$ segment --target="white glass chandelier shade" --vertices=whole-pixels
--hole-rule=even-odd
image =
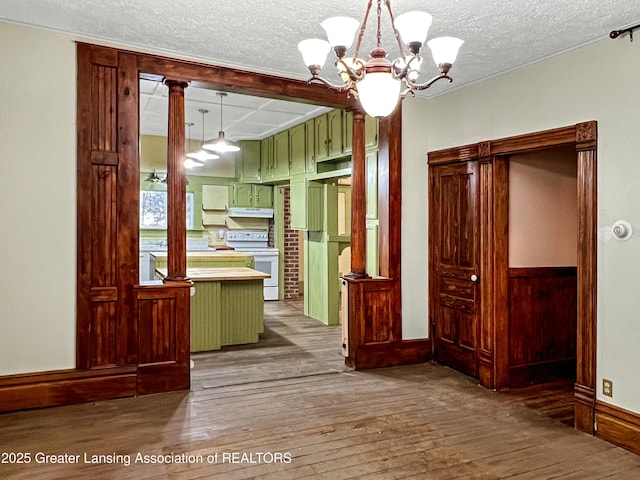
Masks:
[[[226,139],[223,131],[219,131],[218,137],[214,140],[203,145],[204,149],[224,154],[225,153],[237,152],[241,148],[236,144]]]
[[[358,97],[363,108],[368,115],[372,117],[385,117],[391,114],[395,109],[399,99],[401,87],[401,80],[394,78],[391,72],[367,72],[362,80],[358,82],[357,87]]]
[[[401,37],[404,44],[409,45],[413,43],[418,43],[421,45],[425,43],[428,33],[429,27],[431,26],[433,18],[428,12],[412,11],[400,15],[394,19],[394,25]]]
[[[303,57],[303,60],[306,66],[318,66],[321,68],[325,65],[326,59],[331,47],[327,41],[319,39],[307,39],[298,43],[298,49],[301,53]]]
[[[328,40],[332,47],[344,47],[347,49],[351,47],[356,32],[360,24],[358,20],[348,17],[339,16],[326,19],[321,24],[327,35]]]
[[[465,41],[454,37],[438,37],[427,42],[427,44],[431,50],[434,61],[436,65],[447,64],[453,64],[456,60],[459,49]]]

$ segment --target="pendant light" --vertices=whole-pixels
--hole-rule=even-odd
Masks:
[[[237,152],[241,148],[234,142],[227,140],[224,133],[223,128],[223,116],[222,118],[223,105],[222,104],[223,98],[227,96],[227,93],[223,92],[215,92],[220,98],[220,130],[217,138],[214,140],[203,145],[201,148],[219,153]]]
[[[183,164],[186,169],[188,169],[205,166],[202,161],[189,157],[188,153]],[[194,123],[192,122],[188,122],[184,124],[188,127],[188,144],[185,149],[185,151],[191,151],[191,137],[190,130]]]
[[[147,179],[146,177],[145,182],[152,183],[159,183],[163,181],[163,177],[159,176],[156,170],[154,168],[152,172],[148,174]]]
[[[205,150],[205,146],[201,145],[201,149],[195,152],[191,152],[186,155],[187,158],[203,163],[208,160],[215,160],[220,158],[220,156]],[[198,112],[202,114],[202,142],[204,145],[205,137],[205,116],[209,111],[205,109],[198,109]]]

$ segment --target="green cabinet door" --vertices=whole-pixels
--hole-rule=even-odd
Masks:
[[[290,182],[290,200],[291,222],[291,228],[297,230],[322,231],[324,226],[324,184],[307,180],[304,176],[292,178]]]
[[[289,147],[290,165],[289,174],[292,176],[306,173],[306,155],[307,151],[306,144],[306,125],[303,123],[289,129]]]
[[[286,130],[273,136],[273,179],[286,179],[289,175],[289,131]]]
[[[273,179],[273,137],[269,137],[260,141],[261,147],[260,155],[261,173],[261,182],[268,181]]]
[[[343,154],[343,141],[342,137],[343,133],[342,119],[343,111],[339,109],[333,110],[327,113],[328,143],[328,154],[330,158],[337,157]]]
[[[377,151],[367,152],[366,159],[366,219],[378,219],[378,158]]]
[[[368,148],[377,147],[378,143],[378,119],[365,114],[365,147]]]
[[[343,141],[343,153],[348,154],[352,153],[352,145],[353,123],[353,113],[349,111],[348,112],[344,112],[342,125],[343,127],[343,135],[342,133]]]
[[[315,121],[312,119],[305,122],[306,150],[305,154],[306,162],[306,173],[316,173],[315,152],[316,145],[315,136]]]
[[[266,185],[253,185],[253,206],[259,208],[273,208],[273,187]]]
[[[230,184],[230,194],[230,206],[235,207],[252,207],[253,188],[254,186],[250,184],[236,183]]]
[[[325,160],[329,157],[329,151],[328,146],[329,142],[328,129],[328,118],[327,114],[324,114],[315,118],[314,128],[315,134],[315,154],[317,162]]]
[[[261,142],[258,140],[250,140],[240,142],[240,149],[239,157],[236,164],[237,170],[236,175],[241,182],[257,182],[261,180],[260,172],[261,170]]]

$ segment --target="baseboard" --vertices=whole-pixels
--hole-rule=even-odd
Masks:
[[[90,402],[136,395],[136,366],[128,367],[108,368],[97,370],[67,370],[8,376],[0,377],[0,412],[5,412],[66,405]]]
[[[618,445],[637,454],[640,454],[640,414],[597,400],[595,416],[596,428],[595,432],[596,436],[614,444]]]
[[[388,342],[377,344],[368,344],[359,346],[356,354],[356,358],[348,357],[347,362],[349,366],[358,370],[422,363],[431,359],[431,339],[419,339],[417,340],[405,340],[394,342]],[[353,361],[351,365],[349,360]]]

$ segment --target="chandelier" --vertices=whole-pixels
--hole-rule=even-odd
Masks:
[[[398,103],[409,94],[414,95],[416,91],[426,89],[442,78],[452,81],[448,73],[457,56],[458,50],[464,41],[451,37],[438,37],[427,42],[440,74],[422,83],[418,82],[422,60],[420,53],[432,21],[432,16],[425,12],[411,11],[394,18],[389,0],[377,0],[377,45],[371,50],[369,60],[365,61],[358,57],[360,50],[373,0],[369,0],[362,25],[357,20],[347,17],[333,17],[325,20],[321,25],[327,33],[328,41],[317,39],[309,39],[299,42],[298,48],[312,76],[307,83],[320,84],[341,92],[345,92],[358,98],[364,111],[372,117],[386,117],[394,111]],[[387,57],[387,51],[381,46],[381,19],[383,2],[388,12],[399,49],[401,55],[392,62]],[[331,46],[336,55],[335,65],[342,83],[334,83],[321,77],[320,73]],[[347,51],[351,46],[359,26],[360,30],[353,56],[347,56]],[[405,54],[405,45],[410,53]]]

